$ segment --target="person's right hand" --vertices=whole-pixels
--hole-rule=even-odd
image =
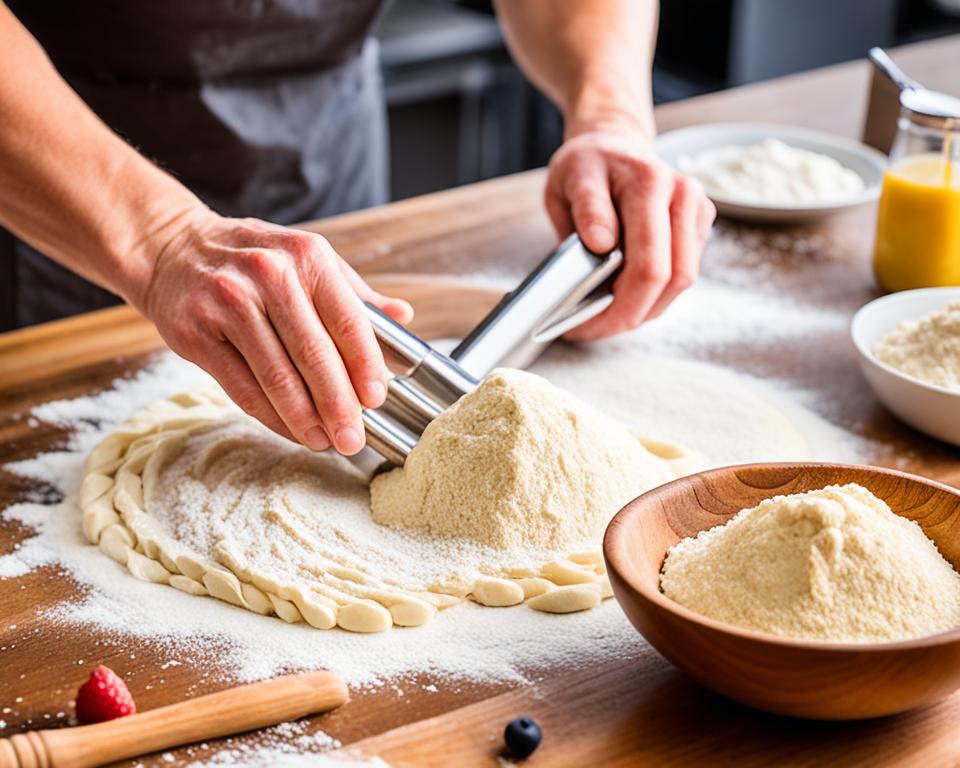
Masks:
[[[230,219],[205,211],[190,215],[157,254],[148,284],[136,304],[154,323],[171,349],[211,373],[237,405],[274,431],[318,451],[334,446],[341,454],[354,454],[365,445],[360,408],[381,406],[386,396],[387,369],[361,301],[369,301],[399,322],[408,322],[414,313],[408,303],[375,293],[321,236],[252,219]]]

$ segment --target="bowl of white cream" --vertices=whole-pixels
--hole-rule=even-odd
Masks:
[[[886,407],[907,424],[933,437],[960,446],[960,287],[941,287],[897,292],[872,301],[858,311],[851,324],[851,335],[864,376],[873,390]]]
[[[796,127],[770,124],[721,123],[689,127],[665,133],[656,140],[657,153],[676,170],[699,181],[722,215],[750,221],[783,222],[810,221],[876,200],[881,188],[887,158],[883,154],[859,142],[830,134]]]

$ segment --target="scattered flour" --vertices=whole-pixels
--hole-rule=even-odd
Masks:
[[[910,320],[902,322],[875,345],[874,354],[880,361],[921,382],[938,386],[960,394],[960,301],[954,301],[942,310],[930,314],[916,321]]]
[[[846,198],[864,190],[864,180],[856,173],[829,156],[791,146],[777,139],[768,139],[763,142],[747,146],[734,145],[705,150],[692,157],[680,157],[679,166],[682,171],[698,179],[703,185],[708,194],[750,202],[766,204],[793,204],[818,203]]]
[[[369,477],[336,452],[315,453],[277,436],[239,410],[216,388],[165,399],[137,412],[103,440],[88,456],[80,492],[84,535],[140,580],[166,584],[197,597],[211,597],[292,623],[304,621],[316,628],[369,632],[424,625],[442,611],[468,599],[495,608],[521,604],[559,614],[589,609],[612,595],[599,550],[603,527],[623,502],[645,489],[676,476],[668,463],[651,455],[631,433],[622,431],[627,447],[665,473],[660,477],[641,476],[628,493],[610,499],[606,487],[590,498],[594,520],[591,529],[575,531],[576,552],[560,551],[540,542],[506,548],[468,534],[439,537],[379,525],[370,517]],[[530,528],[540,515],[540,503],[528,494],[518,502],[517,528]],[[536,381],[562,403],[576,401],[532,374],[515,372],[524,381]],[[466,410],[490,389],[482,386],[461,401]],[[575,521],[583,511],[574,506],[556,512]],[[462,411],[461,407],[437,418],[439,429]],[[473,510],[478,518],[489,519],[495,508]],[[617,487],[632,482],[617,476],[606,479]],[[415,447],[413,455],[430,450],[429,440]],[[625,476],[637,474],[616,455]],[[584,484],[578,474],[570,482]]]
[[[349,749],[343,749],[338,741],[322,731],[311,731],[309,724],[304,721],[282,723],[257,731],[254,740],[244,736],[229,737],[216,746],[205,744],[187,746],[183,751],[193,768],[389,768],[388,764],[376,757],[366,758]],[[175,762],[177,758],[170,752],[161,755],[160,759],[165,762]],[[133,768],[142,768],[142,763],[135,763]]]
[[[85,540],[80,527],[76,495],[86,454],[126,415],[171,392],[210,385],[210,380],[191,364],[164,354],[155,366],[101,394],[43,405],[34,410],[37,419],[75,427],[66,448],[6,466],[6,470],[67,491],[65,498],[27,501],[6,508],[3,517],[20,521],[37,532],[0,560],[0,578],[11,578],[42,566],[61,564],[68,575],[87,588],[85,601],[57,606],[46,620],[95,625],[103,633],[140,635],[214,663],[237,680],[258,680],[286,669],[326,667],[340,673],[352,686],[377,685],[382,681],[418,671],[442,679],[525,681],[529,671],[543,665],[581,662],[588,647],[593,662],[635,654],[645,646],[612,600],[582,614],[558,617],[520,607],[492,610],[466,603],[447,610],[443,618],[418,629],[371,635],[318,631],[302,624],[289,625],[216,601],[197,598],[132,578]],[[855,458],[857,443],[798,405],[799,422],[812,438],[809,443],[797,427],[764,402],[756,383],[709,364],[672,360],[669,365],[641,362],[618,344],[552,349],[536,369],[575,393],[601,403],[614,420],[629,415],[629,423],[647,423],[652,434],[662,430],[687,444],[699,444],[714,465],[754,460],[815,458],[843,461]],[[591,373],[599,368],[605,371],[601,380]],[[507,622],[499,611],[512,611]]]
[[[742,511],[725,524],[683,540],[669,550],[661,573],[661,586],[665,595],[691,610],[729,624],[791,638],[846,642],[886,642],[920,637],[960,626],[960,577],[916,522],[893,513],[883,501],[858,484],[847,484],[794,495],[773,497]]]
[[[416,678],[417,686],[452,686],[464,680],[520,682],[536,678],[540,669],[629,658],[640,662],[653,654],[612,600],[581,614],[558,617],[518,607],[493,610],[465,603],[448,610],[442,619],[413,630],[399,629],[378,636],[322,631],[265,618],[217,601],[197,598],[133,578],[82,537],[76,496],[87,452],[132,412],[173,393],[206,388],[212,381],[198,368],[165,354],[151,368],[103,393],[36,407],[28,417],[71,430],[58,450],[3,467],[6,471],[36,480],[23,501],[0,512],[5,519],[19,521],[34,532],[0,558],[0,578],[11,578],[42,567],[51,579],[71,579],[82,585],[82,600],[62,604],[43,616],[48,628],[90,625],[110,643],[135,634],[170,652],[165,658],[179,658],[231,679],[252,681],[294,669],[326,667],[340,673],[354,689]],[[632,334],[589,345],[555,345],[533,369],[623,424],[640,427],[645,434],[695,447],[713,465],[764,460],[816,460],[855,461],[875,457],[879,447],[834,424],[857,427],[833,407],[838,398],[822,366],[857,368],[842,346],[850,314],[865,300],[860,294],[835,295],[842,282],[829,276],[851,268],[841,257],[845,244],[817,236],[793,238],[790,252],[762,231],[736,229],[721,223],[706,253],[703,278],[662,317]],[[766,358],[781,355],[785,347],[793,350],[795,368],[767,367]],[[738,371],[710,361],[734,360]],[[777,270],[767,269],[773,259],[781,260]]]

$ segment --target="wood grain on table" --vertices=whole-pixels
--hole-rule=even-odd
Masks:
[[[503,726],[510,717],[530,713],[545,727],[545,741],[529,766],[732,765],[950,765],[960,763],[960,696],[924,711],[878,721],[838,724],[797,721],[756,712],[723,699],[689,681],[638,638],[617,661],[529,672],[537,682],[528,687],[465,682],[425,693],[426,679],[405,685],[403,696],[387,687],[375,693],[360,692],[342,709],[311,721],[309,725],[396,766],[495,765]],[[520,275],[551,248],[555,240],[541,206],[543,171],[535,171],[312,223],[364,274]],[[67,703],[91,669],[78,661],[106,663],[127,679],[142,710],[224,688],[230,680],[192,663],[160,670],[170,653],[133,636],[104,640],[85,630],[69,631],[36,618],[42,609],[77,597],[80,589],[51,566],[0,583],[0,736],[64,722]],[[26,417],[34,404],[96,392],[143,367],[160,344],[155,332],[129,309],[121,308],[0,336],[0,464],[26,458],[63,444],[65,431],[47,423],[31,426]],[[960,452],[910,431],[883,411],[860,377],[844,335],[838,335],[819,352],[816,370],[799,365],[789,349],[735,349],[716,361],[761,376],[768,372],[826,395],[825,417],[876,443],[876,463],[918,472],[955,485],[960,484]],[[856,62],[664,106],[656,112],[661,130],[710,121],[775,121],[860,136],[868,83],[868,64]],[[874,210],[868,207],[815,226],[747,228],[724,222],[723,232],[757,238],[772,255],[765,277],[788,289],[821,296],[824,308],[856,306],[876,295],[869,268]],[[896,60],[927,86],[957,93],[960,67],[960,36],[895,51]],[[50,498],[54,489],[0,472],[0,509],[23,498]],[[0,554],[10,552],[31,531],[0,519]],[[811,258],[822,259],[831,285],[811,280],[798,264]],[[173,751],[174,763],[215,754],[218,743],[203,749]],[[818,254],[799,253],[789,243],[814,236],[824,245]],[[724,262],[704,263],[710,277],[723,276]],[[143,765],[171,765],[156,755]],[[242,743],[258,744],[256,733]]]

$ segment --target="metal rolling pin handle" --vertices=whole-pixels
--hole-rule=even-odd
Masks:
[[[430,345],[367,302],[366,310],[378,340],[383,348],[411,367],[400,377],[400,381],[413,381],[424,396],[437,402],[444,408],[456,401],[462,395],[473,390],[479,383],[477,379],[448,357],[437,352]]]
[[[538,328],[532,334],[531,339],[538,344],[547,344],[603,312],[613,303],[614,297],[612,291],[613,278],[610,278],[596,289],[586,298],[570,311],[561,311],[554,317],[549,318]]]
[[[407,456],[416,444],[418,436],[402,425],[373,409],[365,409],[361,412],[368,446],[388,461],[399,466],[403,465]]]
[[[611,301],[610,286],[623,261],[619,248],[605,254],[595,254],[586,249],[575,234],[566,239],[531,272],[515,290],[505,295],[501,301],[461,343],[451,354],[451,358],[472,375],[481,378],[498,366],[524,368],[532,362],[554,338],[602,311]]]
[[[368,303],[366,308],[377,338],[385,352],[392,353],[409,370],[407,375],[393,377],[389,383],[387,401],[378,409],[363,409],[362,416],[369,447],[394,464],[401,466],[419,438],[420,433],[426,424],[461,396],[476,387],[478,382],[448,358],[438,353],[428,344]],[[357,460],[366,466],[370,460]]]

